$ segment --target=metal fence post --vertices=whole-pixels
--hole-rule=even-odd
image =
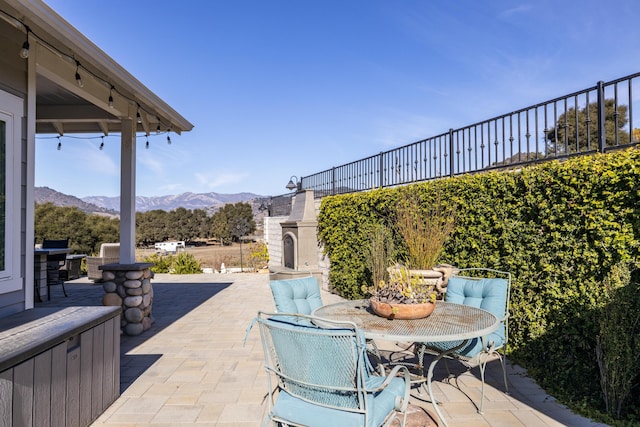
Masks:
[[[383,171],[384,167],[383,152],[379,152],[379,188],[383,188],[384,186],[384,173]]]
[[[454,155],[454,145],[453,138],[454,132],[453,128],[450,128],[449,133],[449,147],[450,163],[449,168],[450,166],[450,174],[449,172],[450,177],[454,177],[454,163],[455,165],[453,153]]]
[[[332,167],[332,171],[331,184],[331,195],[335,195],[336,193],[336,184],[335,175],[336,167]]]
[[[597,127],[598,137],[598,151],[604,154],[606,146],[606,124],[605,122],[606,118],[604,90],[604,82],[600,80],[597,84],[597,117],[598,123]]]

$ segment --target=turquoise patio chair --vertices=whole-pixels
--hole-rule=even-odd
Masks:
[[[506,394],[508,389],[505,359],[508,337],[509,304],[511,283],[511,273],[484,268],[461,269],[457,274],[449,278],[445,296],[445,301],[481,308],[494,314],[500,321],[500,327],[495,331],[484,337],[472,339],[465,343],[460,341],[417,343],[416,349],[420,366],[424,366],[422,362],[425,353],[438,356],[445,352],[445,364],[447,359],[455,359],[466,365],[470,369],[478,365],[480,372],[482,386],[481,400],[478,412],[483,413],[485,374],[486,364],[491,357],[495,355],[499,358],[502,367]],[[453,377],[446,366],[449,378]],[[438,358],[430,366],[431,371]],[[482,275],[491,277],[478,277]]]
[[[375,375],[366,355],[366,345],[363,333],[352,322],[339,322],[293,313],[270,313],[259,312],[254,322],[258,323],[264,352],[268,383],[268,412],[262,424],[278,423],[289,425],[314,427],[335,426],[347,427],[352,426],[368,427],[387,426],[396,418],[404,426],[406,419],[406,411],[410,395],[410,379],[408,370],[403,366],[397,366],[386,376]],[[272,376],[277,379],[276,389],[272,385]]]
[[[277,312],[286,313],[297,313],[307,315],[312,315],[315,310],[323,305],[320,289],[317,279],[310,275],[306,277],[290,279],[271,280],[270,285]],[[369,351],[375,362],[380,373],[384,375],[384,368],[379,350],[376,344],[373,340],[368,340],[370,347]],[[292,321],[306,321],[299,318],[292,319]]]

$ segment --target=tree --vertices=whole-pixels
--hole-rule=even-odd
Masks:
[[[213,215],[211,229],[213,236],[218,238],[222,242],[232,240],[238,241],[243,237],[254,232],[257,228],[253,217],[253,213],[250,203],[240,202],[234,204],[226,204]]]
[[[231,242],[231,233],[228,219],[224,211],[221,210],[217,212],[212,216],[210,231],[211,229],[211,237],[217,238],[221,246],[226,242]]]
[[[170,229],[168,214],[166,211],[160,210],[153,210],[143,213],[136,213],[136,244],[146,246],[152,245],[156,242],[160,242],[168,240],[169,236],[168,230]]]
[[[36,242],[42,242],[44,238],[53,239],[69,239],[69,246],[74,252],[92,254],[97,252],[101,242],[119,242],[119,220],[97,215],[91,215],[83,212],[75,207],[58,207],[51,203],[45,203],[35,205],[35,212],[34,231]]]
[[[572,107],[559,116],[555,126],[548,130],[546,135],[547,155],[561,155],[598,149],[598,126],[597,101],[577,111]],[[628,124],[627,105],[616,105],[614,99],[605,99],[605,130],[606,146],[613,146],[619,143],[629,143],[629,133],[622,129]]]

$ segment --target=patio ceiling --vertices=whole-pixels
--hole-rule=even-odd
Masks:
[[[152,132],[174,132],[179,134],[192,129],[193,125],[157,96],[82,34],[40,0],[0,0],[4,13],[3,18],[25,34],[29,41],[29,61],[35,68],[36,134],[53,133],[63,135],[67,133],[120,133],[122,120],[131,119],[137,122],[136,131],[148,134]],[[76,80],[77,75],[81,78],[82,84]]]

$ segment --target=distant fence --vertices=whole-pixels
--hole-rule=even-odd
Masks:
[[[299,188],[313,190],[316,197],[376,189],[495,169],[515,168],[534,163],[618,149],[638,144],[640,140],[640,129],[634,127],[634,108],[640,100],[640,92],[634,91],[640,77],[640,72],[607,83],[599,82],[592,87],[496,117],[425,139],[301,178]],[[277,203],[281,213],[287,198],[290,204],[290,194],[272,198],[272,203]]]

